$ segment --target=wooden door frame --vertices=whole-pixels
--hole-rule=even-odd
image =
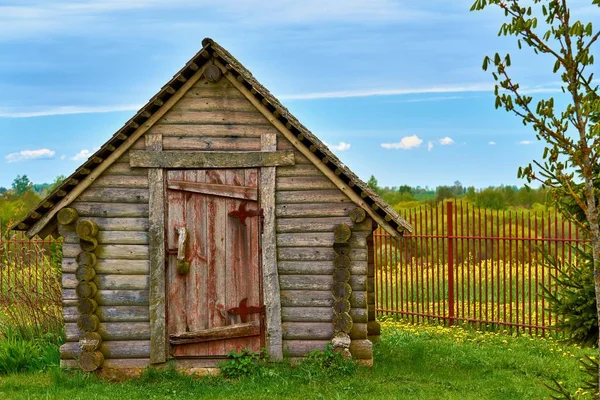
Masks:
[[[166,209],[165,205],[166,193],[165,169],[160,168],[149,168],[149,237],[150,283],[149,303],[150,317],[150,364],[166,363],[170,346],[166,326],[166,282],[165,275],[167,262],[165,249]],[[280,361],[283,357],[280,292],[277,261],[275,222],[275,185],[276,167],[260,167],[259,172],[259,207],[264,210],[263,233],[259,238],[262,248],[262,296],[265,307],[265,347],[272,359]],[[148,135],[146,139],[146,150],[151,151],[162,151],[162,135]],[[276,134],[267,134],[262,137],[262,150],[276,150]]]

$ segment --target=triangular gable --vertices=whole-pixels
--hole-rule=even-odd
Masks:
[[[31,212],[12,229],[27,231],[27,235],[31,237],[37,234],[44,236],[54,232],[54,217],[58,211],[69,204],[88,187],[114,162],[123,154],[178,102],[181,98],[202,77],[204,68],[213,63],[222,68],[226,78],[246,96],[250,101],[287,139],[340,188],[353,202],[362,207],[381,225],[389,232],[396,234],[413,231],[411,226],[404,220],[370,188],[351,171],[313,134],[305,127],[272,95],[261,84],[255,80],[251,73],[224,49],[210,38],[203,40],[203,49],[199,52],[132,118],[106,143]]]

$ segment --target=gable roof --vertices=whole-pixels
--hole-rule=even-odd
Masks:
[[[94,181],[90,178],[107,168],[108,159],[117,152],[130,147],[133,143],[134,135],[139,133],[142,128],[144,133],[156,120],[155,114],[159,112],[163,115],[166,110],[161,108],[169,101],[181,96],[180,90],[185,92],[190,87],[186,83],[210,60],[224,66],[230,74],[243,86],[238,89],[244,89],[269,111],[271,123],[280,122],[295,138],[292,143],[301,150],[309,149],[320,161],[312,161],[321,169],[328,168],[354,196],[358,195],[359,201],[353,200],[367,210],[387,231],[401,235],[405,232],[412,232],[412,227],[365,183],[348,168],[329,150],[327,146],[303,125],[265,88],[261,85],[245,67],[226,50],[210,38],[206,38],[202,41],[203,47],[167,84],[97,151],[71,175],[67,178],[32,211],[11,229],[25,231],[31,237],[40,234],[44,236],[53,232],[54,228],[48,226],[58,210],[72,201],[69,194],[82,191]]]

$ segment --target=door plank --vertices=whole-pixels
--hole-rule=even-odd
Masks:
[[[226,202],[224,198],[208,196],[207,199],[208,206],[207,215],[208,220],[209,265],[209,277],[208,275],[209,286],[208,290],[209,296],[208,300],[209,314],[209,327],[215,327],[225,326],[226,322],[217,307],[222,307],[226,305],[225,281],[226,279],[226,250],[225,246],[227,213]],[[225,353],[224,346],[224,340],[209,342],[208,347],[209,355],[222,355]],[[225,171],[212,170],[208,172],[207,181],[211,183],[223,184],[225,181]]]
[[[261,228],[262,220],[258,218],[251,218],[249,225],[250,251],[249,258],[250,274],[250,280],[252,284],[249,295],[250,305],[264,305],[262,285],[262,258],[260,253],[261,243]],[[263,315],[256,314],[251,317],[261,323],[261,336],[252,342],[251,350],[257,352],[265,345],[264,340],[264,334],[265,328]],[[246,170],[246,185],[251,186],[258,187],[259,175],[258,169]],[[260,203],[257,202],[255,206],[258,210],[260,207]]]
[[[185,181],[169,181],[167,185],[168,189],[184,191],[217,196],[228,197],[239,199],[257,201],[258,195],[258,190],[255,188],[244,186],[235,186],[223,184],[215,184],[195,182]]]
[[[186,281],[185,276],[178,274],[175,267],[176,263],[176,255],[169,255],[169,267],[167,272],[168,288],[168,314],[167,319],[169,332],[186,332],[186,320],[185,316],[186,310],[185,302],[186,294]],[[168,223],[166,235],[168,248],[172,249],[177,247],[177,241],[176,228],[185,226],[185,194],[181,192],[167,191]],[[174,176],[183,179],[183,173],[179,171],[168,171],[169,177]]]
[[[246,276],[244,263],[247,243],[247,234],[248,218],[246,221],[246,225],[242,225],[239,219],[229,217],[226,222],[226,260],[227,267],[225,270],[226,281],[225,279],[226,308],[230,309],[239,305],[240,300],[246,296],[247,292],[244,283],[249,278]],[[227,170],[225,173],[225,182],[232,187],[243,187],[245,184],[245,175],[243,171],[239,170]],[[227,199],[226,202],[228,216],[232,212],[237,211],[242,202],[235,199]],[[236,349],[246,341],[243,340],[230,340],[225,343],[225,352],[229,352]],[[239,319],[233,323],[240,323]],[[233,319],[233,316],[227,316]]]
[[[252,322],[232,325],[184,333],[179,335],[170,335],[170,340],[171,344],[176,345],[206,342],[227,339],[241,338],[253,336],[258,336],[260,333],[260,324],[256,321]]]

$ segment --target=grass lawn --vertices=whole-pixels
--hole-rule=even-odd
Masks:
[[[382,339],[375,347],[375,368],[359,368],[357,372],[350,375],[332,375],[307,366],[276,365],[262,369],[253,376],[236,381],[217,377],[192,378],[179,376],[173,372],[147,373],[143,378],[123,383],[108,383],[80,373],[64,373],[54,369],[41,373],[20,374],[0,377],[0,399],[137,399],[195,399],[199,398],[222,399],[376,399],[548,399],[551,392],[543,385],[553,378],[562,382],[572,392],[576,391],[584,377],[579,370],[579,359],[586,354],[595,354],[593,350],[584,350],[543,338],[513,337],[492,333],[483,333],[457,328],[384,323]],[[579,398],[592,398],[581,392]]]

